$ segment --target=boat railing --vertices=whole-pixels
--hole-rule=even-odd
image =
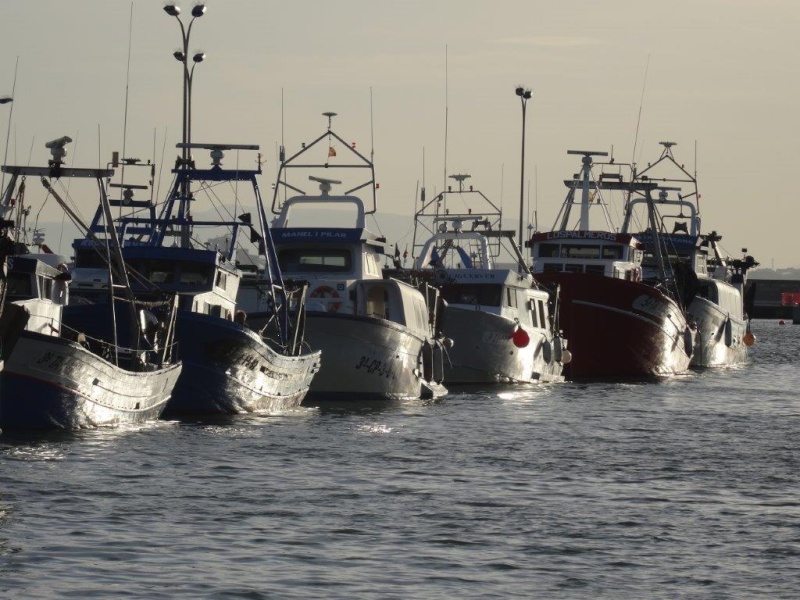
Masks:
[[[109,362],[127,364],[133,371],[144,371],[150,362],[150,355],[155,354],[161,356],[178,356],[178,342],[172,341],[165,352],[163,347],[155,347],[150,349],[132,348],[116,345],[112,342],[100,338],[96,338],[61,323],[61,338],[78,343],[85,349]]]

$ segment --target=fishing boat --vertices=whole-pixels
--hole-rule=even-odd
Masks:
[[[289,303],[278,272],[257,179],[261,172],[260,154],[256,157],[257,169],[225,168],[222,162],[226,151],[243,152],[258,151],[258,145],[180,143],[176,146],[185,152],[173,171],[174,181],[158,215],[152,199],[135,200],[136,184],[120,184],[121,196],[109,203],[125,213],[114,222],[122,242],[122,252],[127,263],[140,275],[133,282],[135,292],[144,295],[152,291],[175,293],[180,301],[175,334],[183,371],[164,414],[273,413],[299,407],[320,364],[320,351],[309,351],[291,328],[284,309]],[[277,327],[269,333],[248,327],[245,314],[235,305],[242,272],[235,263],[243,229],[272,271],[270,293],[275,298],[268,315]],[[95,312],[98,294],[108,283],[95,261],[97,241],[91,237],[74,242],[75,265],[72,291],[84,301],[69,308],[70,319],[88,327]],[[249,212],[240,212],[237,218],[219,218],[244,203],[237,192],[226,207],[221,190],[237,190],[240,184],[252,194],[252,206],[259,214],[256,222]],[[210,151],[211,168],[198,168],[190,154],[193,149]],[[212,218],[197,217],[196,203],[205,198],[214,209]],[[97,236],[108,234],[97,213],[89,228]],[[223,240],[215,245],[210,239]],[[129,168],[137,163],[131,159]]]
[[[653,280],[644,280],[642,264],[644,254],[642,243],[633,235],[615,230],[603,190],[629,190],[632,184],[617,173],[602,173],[596,178],[593,173],[593,156],[609,156],[606,152],[570,150],[567,154],[583,156],[581,172],[565,182],[568,192],[552,230],[534,233],[529,242],[532,254],[534,275],[538,281],[560,290],[560,325],[570,344],[573,359],[565,368],[567,377],[573,379],[663,377],[685,372],[689,366],[694,347],[695,334],[681,305],[682,297],[663,271]],[[590,223],[590,209],[603,213],[603,226],[593,227]],[[638,186],[648,199],[653,186],[642,184]],[[579,219],[570,219],[574,207],[580,210]]]
[[[17,309],[15,321],[23,323],[12,348],[3,347],[5,367],[0,376],[0,428],[68,429],[140,423],[157,419],[163,411],[181,372],[181,366],[174,356],[173,336],[176,313],[174,299],[163,296],[144,305],[132,293],[116,239],[112,237],[102,249],[110,284],[106,291],[125,306],[107,326],[113,338],[126,339],[130,344],[116,343],[109,338],[97,338],[70,327],[63,321],[63,312],[68,302],[70,273],[65,265],[52,266],[43,259],[41,254],[28,252],[17,243],[15,253],[7,258],[6,302]],[[113,174],[113,170],[63,168],[64,145],[71,140],[65,136],[47,144],[54,156],[48,167],[4,166],[3,171],[12,175],[2,203],[5,212],[12,209],[21,214],[26,210],[24,194],[26,176],[40,177],[47,191],[66,209],[66,205],[53,185],[61,178],[87,178],[97,180],[103,215],[110,221],[110,210],[104,192],[104,180]],[[107,315],[96,314],[95,319],[100,320]]]
[[[328,130],[287,159],[282,147],[271,212],[276,215],[271,228],[281,272],[285,278],[307,287],[305,338],[310,348],[323,351],[323,364],[311,384],[307,403],[338,402],[367,402],[438,397],[446,393],[442,380],[443,347],[435,329],[435,290],[431,287],[429,296],[403,281],[383,277],[381,267],[387,241],[367,229],[366,216],[377,210],[377,194],[373,163],[331,129],[331,121],[336,113],[324,113],[328,120]],[[254,280],[250,290],[244,290],[240,297],[251,321],[264,320],[253,288],[260,284]],[[343,193],[332,193],[333,187],[343,184],[330,175],[334,171],[355,177],[366,171],[366,181],[359,181]],[[289,173],[304,175],[320,189],[318,194],[307,193],[298,187],[302,182],[289,180]],[[363,189],[369,190],[369,204],[353,192]]]
[[[422,192],[422,208],[415,214],[414,249],[415,259],[409,277],[425,279],[437,286],[445,302],[443,334],[454,342],[447,352],[444,373],[445,384],[563,382],[563,367],[571,358],[566,339],[559,332],[557,304],[551,301],[550,293],[536,282],[515,240],[515,232],[501,229],[502,211],[482,192],[464,184],[470,175],[456,174],[449,177],[457,182],[456,191],[451,186],[426,203]]]
[[[655,244],[660,243],[661,252],[675,278],[682,278],[688,288],[687,313],[697,324],[697,341],[691,364],[697,367],[733,366],[748,361],[748,349],[755,341],[746,309],[744,291],[748,270],[758,265],[754,258],[746,254],[747,249],[743,249],[743,257],[735,259],[723,253],[719,244],[721,237],[717,232],[703,233],[701,227],[700,202],[697,177],[676,161],[673,154],[674,142],[660,142],[663,148],[659,159],[634,176],[641,182],[657,183],[658,236],[649,231],[634,234],[644,245],[645,254],[643,264],[646,276],[656,270]],[[623,227],[624,231],[633,231],[638,207],[646,211],[646,198],[634,195],[628,202]]]
[[[20,334],[24,329],[27,319],[24,309],[15,305],[6,302],[8,287],[8,267],[7,260],[15,254],[16,246],[14,239],[15,220],[5,218],[7,211],[2,210],[0,216],[0,371],[3,370],[4,362],[3,358],[10,353]]]

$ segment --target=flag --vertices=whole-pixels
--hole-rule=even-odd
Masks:
[[[400,252],[398,246],[396,242],[395,246],[393,262],[395,268],[400,268],[401,264],[400,261]]]
[[[335,148],[331,146],[329,149],[328,156],[331,157],[335,157],[337,154]]]
[[[403,263],[404,267],[407,261],[408,253],[407,247],[406,247],[403,254]]]

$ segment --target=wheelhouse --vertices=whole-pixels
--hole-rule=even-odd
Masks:
[[[561,272],[590,273],[619,279],[638,280],[641,276],[641,266],[644,255],[641,243],[631,235],[597,231],[556,231],[533,234],[530,242],[534,264],[534,272]]]

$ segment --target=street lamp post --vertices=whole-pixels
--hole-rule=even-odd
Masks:
[[[175,51],[173,55],[183,66],[183,105],[182,109],[183,125],[182,140],[181,169],[189,169],[191,165],[191,90],[194,67],[205,58],[205,53],[194,53],[191,69],[189,67],[189,40],[194,21],[205,13],[206,6],[202,4],[195,4],[191,11],[191,18],[187,28],[180,18],[180,8],[175,4],[168,4],[164,6],[164,11],[170,16],[175,17],[181,27],[182,43],[182,50]],[[191,197],[188,177],[183,176],[180,186],[180,206],[179,211],[182,221],[180,228],[181,247],[190,247],[191,228],[189,223],[190,219],[190,207]]]
[[[188,48],[191,31],[194,21],[205,13],[206,8],[205,4],[197,4],[192,8],[191,17],[187,28],[180,18],[180,7],[175,4],[166,4],[163,9],[167,14],[176,18],[181,28],[182,42],[182,50],[175,51],[173,55],[183,66],[183,101],[182,116],[183,120],[182,131],[182,162],[184,166],[188,166],[190,158],[190,150],[188,146],[191,141],[191,90],[194,67],[205,59],[205,53],[195,53],[192,59],[193,65],[189,68],[189,52]]]
[[[526,114],[526,109],[527,101],[532,97],[532,91],[521,86],[517,86],[515,90],[516,95],[520,97],[522,109],[522,131],[521,154],[521,173],[520,196],[519,223],[519,242],[521,250],[523,246],[523,232],[524,224],[523,220],[524,210],[524,170],[525,166]]]

